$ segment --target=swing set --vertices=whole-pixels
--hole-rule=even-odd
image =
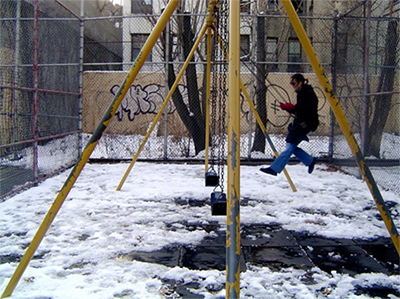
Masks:
[[[256,118],[258,123],[275,155],[279,156],[240,78],[240,1],[229,0],[229,29],[225,27],[229,35],[229,49],[227,49],[215,23],[216,13],[220,5],[225,5],[228,12],[228,1],[210,0],[206,21],[194,45],[140,146],[128,167],[116,190],[120,190],[150,135],[159,120],[202,38],[207,34],[206,120],[205,185],[215,188],[211,195],[212,215],[227,215],[226,246],[226,298],[240,298],[240,214],[239,209],[240,187],[240,91],[244,95]],[[85,147],[79,160],[73,169],[59,192],[13,274],[1,297],[5,298],[11,296],[25,270],[89,158],[144,63],[151,50],[180,2],[179,0],[170,0],[142,49],[128,74],[96,129]],[[281,0],[282,4],[328,100],[338,123],[351,149],[364,180],[367,184],[397,251],[400,257],[400,238],[389,211],[382,197],[370,170],[366,163],[342,109],[322,68],[301,22],[290,0]],[[218,86],[228,86],[228,94],[225,89],[218,88],[220,95],[210,94],[211,79],[212,35],[229,64],[229,68],[221,73],[228,73],[228,84]],[[227,193],[224,192],[224,173],[223,169],[225,162],[223,155],[225,151],[225,116],[217,126],[217,108],[222,115],[227,114]],[[294,193],[296,189],[286,170],[283,171]],[[217,141],[219,146],[217,160],[215,153]],[[209,161],[210,140],[211,142],[211,161]],[[210,101],[212,119],[210,127]],[[213,81],[213,88],[217,86]]]

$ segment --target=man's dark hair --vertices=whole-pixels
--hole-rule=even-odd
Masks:
[[[298,81],[296,82],[302,82],[304,84],[308,84],[308,79],[305,79],[303,75],[299,73],[293,75],[292,74],[291,79]]]

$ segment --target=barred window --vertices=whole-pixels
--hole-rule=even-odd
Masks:
[[[150,34],[131,34],[131,61],[135,61],[139,54],[149,35]],[[147,61],[152,61],[152,53],[150,52],[146,60]]]
[[[301,62],[301,45],[298,39],[296,38],[289,38],[288,45],[288,63],[289,61],[288,70],[290,72],[301,72],[301,65],[295,63]]]
[[[347,73],[348,61],[347,62],[348,44],[348,36],[347,32],[339,32],[338,35],[337,52],[336,59],[336,71],[339,73]]]
[[[243,13],[248,13],[249,15],[250,11],[250,1],[248,0],[241,0],[240,3],[240,12]]]
[[[274,12],[278,11],[278,0],[268,0],[266,6],[266,11],[269,12]]]
[[[278,60],[278,38],[274,37],[267,37],[266,44],[266,61],[269,62],[277,62]],[[268,64],[268,69],[273,72],[278,70],[278,65],[276,64]]]
[[[247,61],[251,58],[249,57],[250,51],[250,36],[248,35],[241,35],[240,38],[240,56],[242,59],[243,60]]]
[[[306,11],[304,10],[305,4],[305,0],[291,0],[292,4],[293,4],[294,8],[298,14],[300,14]]]
[[[153,12],[153,1],[151,0],[131,0],[131,13],[134,14],[152,14]]]

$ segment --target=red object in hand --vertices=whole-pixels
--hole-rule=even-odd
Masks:
[[[295,105],[289,102],[287,103],[280,103],[280,107],[282,110],[291,111],[295,109]]]

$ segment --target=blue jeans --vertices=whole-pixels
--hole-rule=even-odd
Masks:
[[[313,159],[314,158],[302,149],[298,147],[298,143],[287,143],[286,146],[285,150],[280,154],[270,166],[270,168],[274,170],[275,172],[279,173],[284,169],[290,158],[293,153],[304,165],[308,166],[312,163]]]

